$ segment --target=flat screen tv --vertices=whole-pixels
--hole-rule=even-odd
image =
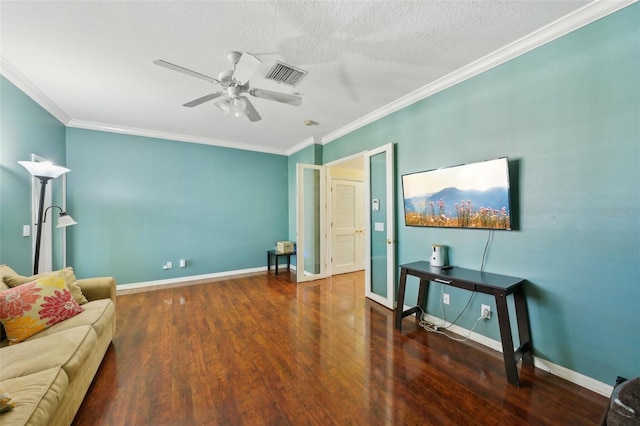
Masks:
[[[508,158],[501,158],[403,175],[402,182],[405,222],[406,226],[487,229],[511,230],[511,215]]]

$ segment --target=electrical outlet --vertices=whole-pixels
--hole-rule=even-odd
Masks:
[[[443,302],[444,304],[449,305],[450,303],[450,295],[446,293],[443,293]]]
[[[491,315],[491,308],[489,305],[483,304],[481,306],[481,317],[484,319],[490,319]]]
[[[181,259],[180,262],[180,266],[181,268],[185,268],[187,264],[186,261],[187,263],[186,259]]]
[[[167,265],[166,263],[168,269],[172,269],[173,267],[172,263],[170,260],[168,263],[167,261]]]

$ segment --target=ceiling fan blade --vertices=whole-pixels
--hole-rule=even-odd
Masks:
[[[224,93],[222,92],[215,92],[196,99],[182,105],[185,107],[194,107],[211,100],[216,98],[222,95]]]
[[[261,64],[261,60],[247,52],[243,52],[235,68],[233,75],[233,79],[242,85],[246,84],[257,70]]]
[[[188,75],[207,81],[214,83],[220,83],[220,81],[212,77],[196,72],[174,64],[167,62],[163,60],[155,60],[154,64]]]
[[[252,89],[248,91],[252,96],[265,99],[287,104],[297,106],[301,105],[302,99],[300,96],[292,95],[261,89]]]
[[[250,121],[253,122],[260,121],[261,117],[253,105],[249,100],[249,99],[243,96],[241,98],[245,100],[247,105],[247,114],[246,114]]]

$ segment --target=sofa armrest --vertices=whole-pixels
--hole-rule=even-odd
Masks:
[[[114,277],[94,277],[92,278],[78,279],[77,282],[87,300],[90,301],[101,299],[111,298],[114,304],[116,303],[116,283]]]

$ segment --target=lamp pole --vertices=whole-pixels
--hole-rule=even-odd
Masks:
[[[42,230],[44,209],[44,205],[46,186],[48,182],[51,178],[37,176],[41,183],[40,195],[38,211],[38,217],[36,225],[36,240],[34,260],[33,273],[34,275],[38,274],[39,268],[40,246],[41,246]]]

